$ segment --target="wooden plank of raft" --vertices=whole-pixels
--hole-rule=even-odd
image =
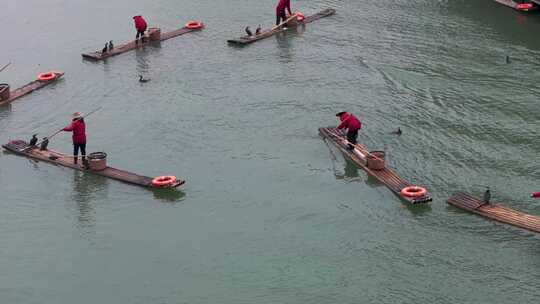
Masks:
[[[529,8],[524,8],[526,9],[519,8],[519,4],[523,4],[525,3],[520,3],[516,1],[510,0],[495,0],[495,2],[497,2],[503,5],[510,7],[519,11],[527,12],[528,11],[533,11],[537,9],[536,5]],[[534,0],[531,1],[537,3],[539,3]]]
[[[88,53],[83,53],[82,56],[83,58],[96,61],[103,60],[107,58],[127,52],[135,49],[141,47],[151,44],[154,41],[150,41],[149,37],[145,35],[145,42],[138,41],[140,42],[137,44],[134,39],[133,41],[118,45],[113,48],[114,49],[103,54],[101,51],[97,51]],[[160,41],[162,41],[170,39],[190,32],[201,30],[203,27],[195,29],[191,29],[184,27],[179,29],[165,33],[160,34]]]
[[[288,30],[280,26],[280,27],[264,30],[258,35],[250,36],[244,36],[234,39],[227,40],[228,43],[232,44],[241,45],[245,45],[267,38],[272,36],[278,33],[283,32]],[[296,26],[312,22],[319,19],[335,14],[336,10],[329,8],[310,16],[306,16],[304,20],[296,22],[291,22],[291,17],[285,22],[289,28],[296,27]]]
[[[346,140],[341,134],[339,134],[335,128],[320,128],[319,131],[322,136],[331,140],[334,145],[343,153],[365,171],[385,185],[400,198],[412,204],[421,203],[426,203],[433,200],[432,199],[428,192],[423,197],[413,198],[401,194],[402,189],[408,186],[412,186],[412,184],[402,179],[394,172],[386,167],[381,170],[372,170],[366,165],[365,160],[361,159],[357,154],[347,149],[348,142]],[[369,150],[360,144],[356,144],[354,148],[362,154],[369,155]]]
[[[111,167],[107,167],[103,170],[97,171],[84,168],[81,163],[77,164],[74,164],[72,156],[63,153],[48,149],[43,151],[36,148],[26,150],[28,144],[24,141],[20,140],[16,140],[2,146],[7,150],[16,154],[30,158],[66,167],[77,170],[91,173],[128,183],[145,187],[156,188],[152,184],[152,178],[150,177],[140,175]],[[177,181],[168,188],[178,187],[186,182],[184,180],[177,179]]]
[[[508,208],[500,204],[495,204],[493,203],[487,204],[480,199],[464,192],[460,192],[455,194],[447,200],[447,203],[454,206],[493,220],[536,232],[540,233],[540,217],[538,216],[528,214]]]
[[[35,80],[15,90],[10,92],[10,97],[6,100],[0,100],[0,106],[9,104],[17,99],[26,95],[34,91],[44,87],[50,84],[54,83],[65,74],[62,72],[54,72],[56,76],[53,80],[47,81],[43,81]]]

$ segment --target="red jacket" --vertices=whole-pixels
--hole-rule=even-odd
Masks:
[[[360,129],[361,129],[361,122],[352,114],[346,112],[342,115],[340,117],[341,123],[338,127],[338,129],[342,129],[346,128],[350,131],[356,131]]]
[[[291,14],[292,14],[290,6],[290,0],[279,0],[278,4],[276,7],[276,12],[279,13],[286,10],[284,9],[287,9],[290,15]]]
[[[136,29],[140,31],[146,31],[147,28],[147,24],[143,17],[139,15],[140,16],[135,16],[133,17]]]
[[[63,131],[73,132],[73,137],[72,135],[73,143],[76,144],[86,144],[85,123],[83,119],[81,118],[82,119],[77,119],[73,120],[70,126],[64,128]]]

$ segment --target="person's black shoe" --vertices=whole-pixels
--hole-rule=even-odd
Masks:
[[[348,144],[347,149],[351,151],[355,150],[354,149],[354,146],[352,144]]]

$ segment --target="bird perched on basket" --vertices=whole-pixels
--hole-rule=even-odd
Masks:
[[[253,37],[253,34],[249,28],[249,27],[248,25],[245,29],[246,34],[251,37],[252,35]]]
[[[255,35],[259,35],[260,34],[262,29],[261,26],[262,25],[259,25],[256,30]]]

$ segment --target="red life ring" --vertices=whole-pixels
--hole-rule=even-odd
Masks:
[[[297,18],[297,21],[302,22],[306,19],[305,18],[304,14],[300,12],[296,12],[295,14]]]
[[[170,186],[175,183],[177,178],[174,176],[157,176],[159,177],[155,177],[152,181],[152,185],[158,187],[165,187]]]
[[[533,8],[533,3],[519,3],[518,5],[517,3],[516,9],[518,10],[527,11]]]
[[[56,73],[52,71],[48,71],[50,72],[40,73],[37,78],[40,82],[41,81],[45,82],[53,80],[56,78]]]
[[[192,21],[188,22],[185,26],[187,27],[185,28],[192,29],[199,29],[203,27],[203,24],[201,22],[197,21]]]
[[[425,188],[417,186],[409,186],[404,188],[399,192],[403,195],[409,197],[422,197],[422,196],[426,195],[427,191]]]

